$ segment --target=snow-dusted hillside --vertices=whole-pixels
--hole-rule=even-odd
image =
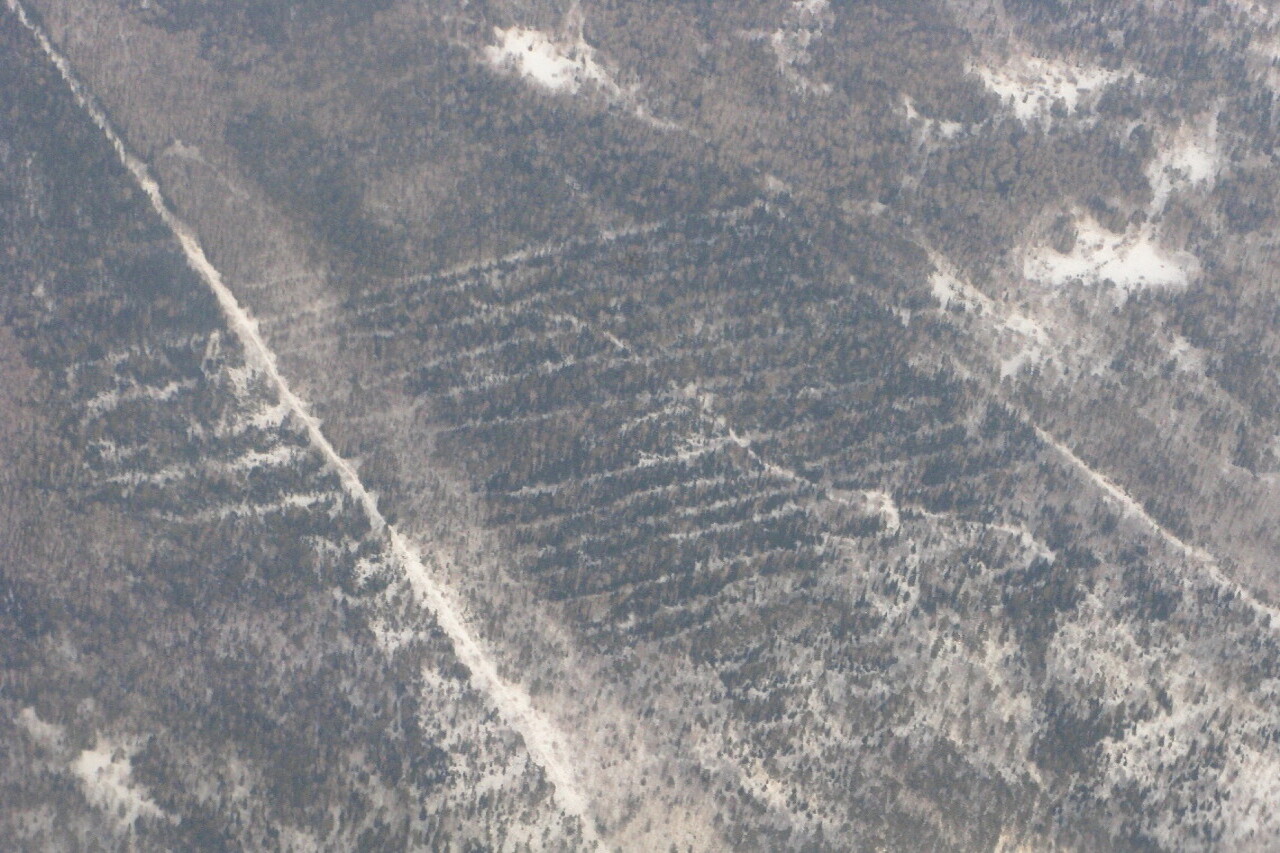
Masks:
[[[1272,19],[1259,4],[828,3],[667,4],[502,0],[481,4],[7,0],[0,26],[0,133],[0,749],[0,834],[24,848],[663,850],[1269,849],[1275,845],[1280,603],[1280,396],[1275,273],[1280,184],[1272,164]]]

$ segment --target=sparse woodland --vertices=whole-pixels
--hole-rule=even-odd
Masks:
[[[1277,515],[1280,466],[1273,91],[1279,23],[1239,4],[872,2],[536,3],[33,1],[29,7],[255,321],[282,374],[375,499],[372,518],[259,367],[174,238],[16,14],[0,12],[0,736],[0,833],[27,848],[102,849],[1267,849],[1280,839],[1280,643]],[[412,542],[451,609],[434,610],[395,549],[395,535]],[[493,60],[496,28],[533,27],[528,56]],[[459,649],[455,614],[481,650]],[[500,684],[461,661],[491,660]]]

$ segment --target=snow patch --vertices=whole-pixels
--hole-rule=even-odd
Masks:
[[[289,412],[288,407],[282,403],[278,403],[270,405],[265,405],[253,414],[244,424],[249,427],[261,430],[272,430],[280,427],[284,422]]]
[[[904,96],[904,104],[905,116],[909,123],[920,126],[926,138],[933,137],[951,141],[965,131],[965,126],[962,122],[929,118],[919,112],[910,96]]]
[[[798,14],[819,15],[825,12],[829,9],[829,0],[794,0],[792,7]]]
[[[298,510],[305,510],[326,505],[337,507],[343,504],[342,493],[337,491],[324,492],[291,493],[280,499],[261,503],[246,501],[230,504],[224,504],[187,516],[191,520],[196,522],[221,521],[231,518],[263,518],[272,513],[285,513]]]
[[[1222,167],[1223,158],[1219,147],[1216,116],[1201,126],[1186,125],[1167,137],[1144,171],[1154,194],[1146,212],[1148,223],[1141,225],[1131,225],[1119,234],[1105,229],[1091,216],[1077,212],[1075,216],[1076,242],[1066,254],[1044,246],[1029,250],[1023,257],[1023,275],[1028,279],[1060,287],[1073,283],[1097,284],[1109,281],[1117,288],[1119,302],[1138,291],[1151,288],[1185,288],[1200,270],[1198,259],[1189,252],[1168,249],[1160,244],[1157,222],[1173,193],[1212,184]]]
[[[786,182],[772,174],[766,174],[763,178],[763,187],[766,193],[770,195],[789,195],[792,191],[791,186]]]
[[[1005,320],[1004,327],[1011,331],[1031,339],[1042,341],[1046,339],[1044,328],[1040,323],[1019,313],[1013,313]]]
[[[1041,247],[1026,253],[1023,262],[1023,273],[1026,278],[1058,287],[1074,283],[1095,284],[1109,281],[1118,289],[1121,302],[1134,292],[1150,288],[1184,288],[1199,270],[1198,261],[1190,253],[1165,249],[1158,241],[1155,229],[1149,225],[1131,227],[1118,235],[1105,229],[1088,215],[1077,220],[1077,241],[1071,251],[1063,255],[1050,247]]]
[[[830,94],[832,87],[829,83],[812,81],[797,69],[809,65],[813,60],[807,49],[815,39],[821,36],[820,31],[805,29],[785,30],[780,28],[769,35],[769,44],[778,64],[779,72],[802,93]]]
[[[751,42],[763,42],[767,43],[776,60],[778,72],[800,93],[826,95],[832,91],[832,86],[825,82],[815,82],[799,70],[813,62],[809,49],[812,43],[822,37],[824,20],[829,14],[828,0],[797,0],[791,4],[790,17],[794,19],[790,23],[771,31],[763,30],[748,30],[740,32],[740,36]]]
[[[865,499],[870,510],[880,516],[884,523],[886,532],[895,534],[901,527],[901,519],[899,507],[890,493],[882,490],[865,492]]]
[[[1044,362],[1049,356],[1050,346],[1050,337],[1041,323],[1017,311],[1007,314],[1001,326],[1003,330],[1012,333],[1013,354],[1001,361],[1001,378],[1017,376],[1026,367]]]
[[[977,288],[961,279],[957,273],[935,256],[933,260],[935,271],[930,278],[931,293],[941,304],[944,310],[954,307],[958,311],[997,318],[1001,329],[1019,336],[1032,343],[1048,344],[1048,335],[1042,323],[1019,312],[1006,310]]]
[[[974,311],[978,314],[997,314],[996,302],[976,287],[961,279],[935,256],[933,260],[934,271],[929,280],[929,290],[945,310],[954,305],[962,311]]]
[[[1017,377],[1023,370],[1043,361],[1044,357],[1043,352],[1035,348],[1028,346],[1020,349],[1010,356],[1002,359],[1000,363],[1000,379]]]
[[[1221,169],[1223,158],[1218,139],[1216,114],[1204,127],[1184,126],[1165,141],[1146,168],[1146,176],[1154,192],[1150,211],[1154,216],[1162,213],[1172,193],[1200,186],[1211,185]]]
[[[123,403],[132,401],[148,399],[158,401],[167,401],[180,393],[194,389],[196,385],[194,380],[169,381],[165,386],[157,387],[136,384],[122,389],[115,389],[100,393],[85,403],[85,410],[91,417],[113,410]]]
[[[536,29],[514,26],[505,29],[495,27],[494,32],[499,44],[487,46],[483,52],[488,62],[496,69],[516,72],[521,77],[552,92],[571,94],[578,92],[584,84],[591,83],[614,96],[621,91],[606,69],[596,62],[594,49],[580,36],[574,41],[566,43],[555,39],[547,33]]]
[[[128,830],[139,817],[155,819],[172,819],[152,801],[146,788],[133,782],[131,760],[137,749],[137,739],[113,740],[99,736],[93,748],[81,751],[65,765],[80,784],[84,795],[91,805],[117,820],[119,829]],[[63,726],[42,720],[32,707],[26,707],[17,716],[17,722],[34,742],[60,762],[66,761],[66,733]]]
[[[152,802],[145,788],[134,783],[131,777],[131,758],[137,746],[99,739],[94,748],[85,750],[72,762],[71,769],[80,782],[85,796],[96,808],[115,816],[121,829],[129,828],[139,817],[157,819],[167,817],[166,813]]]
[[[260,470],[266,468],[280,468],[287,467],[306,455],[306,451],[302,448],[284,444],[279,444],[267,451],[249,450],[232,460],[227,466],[230,470],[241,471]]]
[[[1175,335],[1169,349],[1169,357],[1176,362],[1176,369],[1181,372],[1188,372],[1203,374],[1206,368],[1205,361],[1205,355],[1203,351],[1195,347],[1184,337],[1180,335]]]
[[[980,77],[986,87],[998,96],[1020,122],[1028,123],[1047,120],[1055,103],[1060,102],[1068,115],[1075,113],[1085,97],[1121,79],[1121,73],[1094,66],[1077,65],[1063,60],[1053,60],[1031,56],[1017,56],[1001,67],[971,66],[969,71]]]
[[[933,295],[941,304],[943,310],[951,310],[989,318],[1001,336],[1000,377],[1004,378],[1018,375],[1025,367],[1047,361],[1052,351],[1052,339],[1041,322],[1020,312],[1006,309],[972,285],[966,282],[939,257],[933,256],[935,271],[930,279],[930,288]]]
[[[33,741],[45,749],[50,750],[59,750],[63,747],[64,735],[62,727],[40,719],[33,708],[27,707],[20,712],[17,719],[19,723],[26,731]]]

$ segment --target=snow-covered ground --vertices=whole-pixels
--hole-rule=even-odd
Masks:
[[[71,765],[72,772],[80,782],[86,798],[98,809],[115,816],[121,828],[128,828],[139,816],[156,819],[166,817],[165,813],[150,799],[147,791],[132,780],[131,758],[135,748],[131,745],[100,739],[93,748],[82,751]]]
[[[622,88],[606,66],[597,60],[597,50],[583,38],[580,14],[571,14],[570,21],[577,21],[575,37],[560,37],[540,29],[518,26],[493,29],[497,42],[483,48],[483,58],[497,72],[514,74],[541,90],[562,95],[571,95],[592,89],[603,94],[612,101],[625,105],[633,117],[652,127],[665,131],[691,132],[684,125],[653,115],[639,97],[636,84]]]
[[[1079,65],[1060,60],[1053,60],[1031,56],[1016,56],[1001,67],[971,65],[970,71],[978,76],[989,90],[996,94],[1020,121],[1027,123],[1043,121],[1047,119],[1055,102],[1060,101],[1068,114],[1074,113],[1084,98],[1121,79],[1121,73],[1094,66]]]
[[[919,126],[927,138],[940,138],[948,140],[955,138],[964,131],[966,125],[956,121],[933,119],[923,115],[916,109],[914,101],[907,95],[904,100],[904,107],[907,120],[914,126]]]
[[[1062,442],[1041,428],[1035,427],[1036,433],[1043,443],[1051,447],[1072,464],[1083,476],[1101,489],[1105,495],[1127,515],[1145,525],[1173,548],[1203,566],[1204,574],[1218,590],[1224,591],[1267,620],[1268,624],[1280,626],[1280,609],[1260,599],[1225,573],[1214,556],[1203,548],[1185,541],[1151,516],[1141,504],[1107,476],[1091,467]]]
[[[1171,345],[1168,350],[1170,358],[1175,361],[1177,370],[1203,375],[1205,371],[1205,353],[1191,344],[1185,337],[1175,334]]]
[[[829,0],[793,0],[792,6],[794,11],[802,15],[818,15],[828,10],[829,6]]]
[[[590,845],[598,844],[588,794],[580,784],[569,740],[535,707],[527,691],[500,676],[496,662],[474,634],[452,594],[441,587],[433,558],[425,558],[415,545],[388,524],[377,505],[376,497],[366,488],[352,464],[337,452],[308,406],[292,389],[277,367],[276,357],[263,339],[256,324],[212,265],[192,230],[173,213],[146,165],[132,154],[44,32],[14,0],[9,0],[9,7],[33,36],[67,83],[81,107],[104,134],[124,167],[147,197],[159,218],[177,239],[188,263],[215,296],[230,332],[238,338],[244,350],[247,368],[267,384],[306,434],[310,444],[340,480],[341,488],[354,503],[362,508],[374,531],[387,535],[387,555],[450,640],[458,660],[467,667],[475,689],[488,697],[500,717],[523,737],[526,748],[554,787],[556,801],[568,814],[580,818],[583,838]],[[117,783],[127,782],[129,765],[116,760],[116,746],[108,754],[90,750],[78,759],[76,772],[99,783],[105,797],[116,796]]]
[[[1123,512],[1150,530],[1174,549],[1201,566],[1203,574],[1214,588],[1223,590],[1273,624],[1280,625],[1280,609],[1261,600],[1223,571],[1215,556],[1201,547],[1187,542],[1158,521],[1132,496],[1111,479],[1081,459],[1070,447],[1042,428],[1034,427],[1039,439],[1063,458]],[[959,277],[942,257],[934,255],[935,271],[931,279],[931,290],[946,311],[952,307],[980,318],[996,333],[1001,355],[1007,351],[1007,335],[1012,332],[1022,339],[1024,348],[1031,353],[1043,353],[1056,343],[1056,352],[1062,352],[1062,345],[1055,342],[1044,325],[1035,320],[1003,307]],[[1191,368],[1201,356],[1188,343],[1176,339],[1170,353]],[[1055,330],[1065,339],[1071,330]],[[1002,364],[1007,371],[1007,358]]]
[[[27,734],[34,742],[45,750],[56,751],[63,749],[65,740],[65,734],[61,726],[42,720],[31,706],[18,713],[17,721]]]
[[[775,30],[768,37],[770,47],[777,61],[779,72],[802,93],[829,94],[832,90],[831,84],[824,82],[815,82],[797,69],[811,64],[812,59],[808,49],[813,41],[820,36],[820,31],[804,28]]]
[[[167,400],[185,391],[193,390],[195,386],[194,380],[176,381],[160,387],[154,387],[130,382],[127,387],[110,390],[97,395],[85,404],[86,412],[91,415],[97,415],[116,408],[122,403],[140,399]]]
[[[1171,195],[1176,192],[1212,184],[1222,167],[1223,156],[1219,145],[1216,115],[1201,124],[1186,124],[1165,138],[1145,171],[1154,194],[1150,210],[1152,217],[1162,213]]]
[[[755,29],[740,32],[739,36],[751,42],[767,44],[776,61],[778,73],[790,83],[799,94],[807,94],[829,95],[833,87],[828,83],[813,79],[801,71],[813,62],[809,47],[823,35],[824,18],[828,16],[829,8],[828,0],[797,0],[792,3],[784,25],[771,31]]]
[[[1060,288],[1072,283],[1097,284],[1109,281],[1117,288],[1117,297],[1120,302],[1134,292],[1149,288],[1184,288],[1198,269],[1198,261],[1189,253],[1167,249],[1159,243],[1155,229],[1151,225],[1131,226],[1122,233],[1116,234],[1102,227],[1092,217],[1085,215],[1077,220],[1077,240],[1072,250],[1064,255],[1049,247],[1034,248],[1024,255],[1022,273],[1028,279]]]
[[[1027,279],[1059,288],[1072,283],[1097,284],[1110,281],[1117,289],[1117,298],[1122,301],[1132,293],[1149,288],[1181,288],[1187,286],[1199,271],[1199,262],[1192,254],[1162,245],[1158,222],[1172,195],[1211,185],[1221,169],[1223,160],[1218,141],[1215,117],[1201,124],[1187,124],[1166,135],[1145,170],[1153,194],[1144,225],[1132,224],[1119,235],[1101,226],[1092,216],[1075,211],[1076,244],[1065,254],[1047,246],[1034,247],[1023,254],[1022,273]]]
[[[594,49],[580,37],[572,41],[559,40],[540,30],[515,26],[507,28],[494,28],[498,43],[485,48],[485,57],[494,68],[511,71],[531,82],[552,92],[572,94],[578,92],[587,83],[593,84],[609,94],[618,94],[620,90],[607,70],[596,61]]]
[[[931,292],[945,310],[952,309],[982,317],[999,336],[999,350],[1002,378],[1016,376],[1024,368],[1044,361],[1051,356],[1053,343],[1047,330],[1041,322],[1021,312],[1005,308],[960,277],[941,257],[934,255],[935,272],[930,279]]]
[[[868,509],[882,518],[887,532],[896,533],[901,527],[901,516],[899,508],[893,497],[889,492],[882,490],[873,490],[863,493]]]
[[[168,815],[151,800],[147,789],[133,780],[131,760],[139,745],[133,739],[113,739],[99,736],[93,747],[71,755],[66,749],[67,737],[62,726],[42,720],[33,708],[27,707],[18,714],[17,721],[32,741],[69,771],[78,782],[85,799],[96,808],[115,819],[120,831],[128,831],[139,817],[154,819],[169,819]]]

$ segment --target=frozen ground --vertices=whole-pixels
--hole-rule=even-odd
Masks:
[[[596,62],[594,49],[579,36],[573,41],[557,40],[547,33],[536,29],[520,27],[494,28],[498,43],[485,48],[485,57],[493,67],[502,70],[513,71],[523,78],[552,92],[575,94],[586,84],[590,83],[611,94],[617,94],[620,90],[606,69]]]
[[[1155,229],[1149,225],[1131,226],[1120,234],[1109,232],[1088,215],[1077,219],[1077,239],[1074,248],[1065,254],[1046,246],[1030,250],[1023,258],[1023,275],[1030,280],[1060,288],[1073,283],[1096,284],[1110,282],[1117,290],[1117,300],[1122,301],[1132,293],[1149,288],[1184,288],[1199,267],[1196,259],[1188,253],[1166,249],[1158,242]]]
[[[932,294],[941,304],[944,310],[954,310],[982,318],[998,336],[1001,378],[1016,376],[1026,367],[1045,361],[1053,353],[1051,337],[1041,322],[1021,312],[1004,307],[961,278],[941,257],[935,255],[934,262],[936,270],[930,280]]]
[[[278,369],[276,358],[260,335],[257,324],[237,300],[207,256],[190,228],[173,213],[146,166],[130,152],[100,109],[89,98],[67,62],[23,8],[10,0],[10,6],[63,76],[81,106],[107,138],[118,157],[150,202],[162,222],[174,234],[189,264],[213,293],[231,330],[244,348],[248,368],[263,378],[304,431],[312,447],[339,478],[343,491],[363,510],[374,530],[385,533],[389,541],[388,556],[450,639],[458,659],[469,670],[474,686],[488,697],[503,720],[521,734],[528,749],[555,788],[556,799],[566,812],[581,819],[582,834],[589,844],[597,841],[586,792],[580,787],[563,738],[520,687],[502,678],[493,659],[474,635],[452,596],[438,584],[433,560],[423,557],[415,545],[386,523],[373,494],[367,490],[353,466],[336,451],[305,402],[296,395]],[[92,778],[108,798],[128,776],[128,764],[118,765],[114,745],[109,753],[91,749],[78,758],[74,770],[83,780]]]
[[[1044,121],[1050,117],[1050,112],[1056,102],[1060,102],[1068,115],[1076,111],[1085,97],[1099,91],[1122,77],[1121,73],[1093,66],[1077,65],[1061,60],[1053,60],[1030,56],[1016,56],[1000,67],[974,66],[969,69],[978,76],[989,90],[996,94],[1020,121],[1027,123]]]
[[[625,105],[633,117],[652,127],[665,131],[690,132],[687,127],[652,114],[640,98],[634,84],[624,90],[605,66],[598,62],[596,49],[584,40],[580,15],[571,14],[570,20],[577,20],[576,33],[573,37],[556,36],[543,30],[518,26],[493,29],[497,42],[482,49],[484,58],[493,69],[501,73],[513,73],[540,90],[561,95],[572,95],[593,89],[603,94],[611,101]]]
[[[1075,211],[1076,241],[1066,254],[1041,245],[1024,253],[1022,272],[1027,279],[1057,287],[1078,283],[1093,285],[1110,282],[1121,302],[1134,292],[1150,288],[1185,288],[1199,271],[1199,261],[1188,252],[1169,248],[1162,243],[1158,223],[1171,197],[1179,193],[1211,186],[1222,166],[1215,118],[1197,126],[1185,125],[1165,134],[1160,146],[1144,170],[1153,193],[1144,224],[1132,224],[1119,234],[1102,227],[1091,215]]]
[[[77,781],[86,800],[105,814],[114,817],[120,830],[127,832],[138,818],[162,819],[170,817],[152,801],[147,790],[133,780],[131,759],[137,748],[137,742],[98,737],[93,748],[80,751],[68,760],[67,735],[61,726],[41,720],[33,708],[25,708],[18,716],[18,722],[30,738],[49,757],[66,768]]]
[[[127,745],[100,739],[92,749],[82,751],[72,764],[72,771],[80,781],[86,797],[93,805],[108,814],[115,815],[122,829],[128,827],[139,817],[160,818],[165,816],[163,811],[151,801],[146,791],[133,782],[131,759],[133,749]]]
[[[913,126],[918,127],[923,131],[926,141],[933,138],[940,138],[946,140],[954,139],[964,131],[965,125],[960,122],[935,119],[922,115],[916,108],[913,100],[908,95],[904,100],[904,106],[906,118]]]
[[[1216,116],[1210,118],[1202,125],[1185,125],[1167,136],[1146,169],[1146,176],[1152,188],[1153,196],[1150,212],[1154,217],[1162,213],[1173,193],[1212,184],[1222,167],[1222,155],[1219,145]]]

